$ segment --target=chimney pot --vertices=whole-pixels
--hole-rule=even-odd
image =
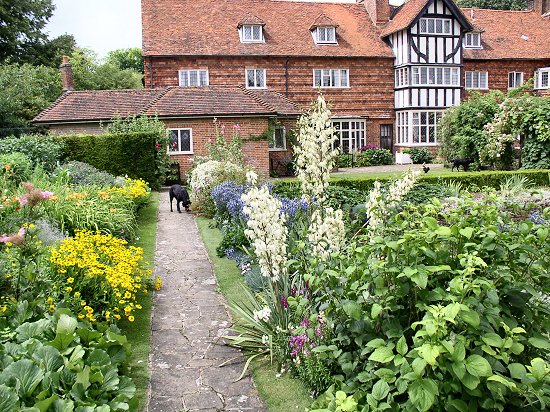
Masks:
[[[62,80],[63,92],[71,91],[74,90],[74,80],[72,66],[69,61],[69,56],[63,56],[63,61],[61,65],[60,64],[60,69]]]

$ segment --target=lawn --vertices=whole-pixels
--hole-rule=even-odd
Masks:
[[[276,378],[277,370],[275,365],[270,365],[268,361],[261,361],[252,363],[251,368],[256,385],[261,396],[270,412],[287,412],[295,410],[303,411],[312,401],[307,391],[301,382],[286,374]],[[208,253],[213,265],[219,288],[229,302],[240,302],[241,288],[245,285],[239,269],[234,262],[224,258],[219,258],[216,253],[216,248],[222,239],[221,233],[218,229],[210,227],[211,219],[197,218],[197,222],[202,239],[206,246]]]
[[[136,386],[136,393],[135,397],[139,403],[139,411],[145,410],[147,400],[149,379],[148,361],[150,346],[151,322],[152,296],[152,291],[146,296],[139,297],[143,307],[133,324],[126,321],[121,323],[121,328],[131,344],[130,369],[130,376]],[[154,257],[156,241],[157,216],[158,204],[158,192],[152,192],[149,204],[140,210],[138,216],[139,227],[137,233],[138,239],[135,245],[144,249],[144,258],[151,270],[154,265]]]

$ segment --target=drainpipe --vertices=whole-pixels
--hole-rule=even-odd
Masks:
[[[150,75],[150,88],[152,89],[154,88],[153,79],[153,70],[152,57],[149,57],[149,62],[148,67]]]
[[[285,62],[285,96],[288,97],[289,93],[289,60],[288,58]]]

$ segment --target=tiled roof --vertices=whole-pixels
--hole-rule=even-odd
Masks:
[[[431,0],[410,0],[405,3],[397,10],[392,19],[382,30],[382,38],[396,32],[403,30],[412,24]],[[456,6],[454,2],[450,1],[449,0],[448,5],[456,14],[456,16],[463,24],[467,25],[470,23],[466,17],[462,14],[461,10]]]
[[[310,29],[313,29],[319,27],[337,27],[339,26],[336,22],[326,15],[326,14],[322,13],[315,19],[313,23],[310,27]]]
[[[162,89],[116,90],[94,91],[71,91],[64,94],[54,103],[35,118],[33,122],[40,123],[73,122],[108,120],[117,116],[126,117],[132,115],[157,115],[161,118],[166,117],[213,116],[232,115],[300,115],[299,107],[283,96],[275,92],[249,90],[239,87],[212,86],[203,88],[192,88],[170,87]]]
[[[266,24],[263,20],[256,16],[251,14],[249,14],[241,20],[237,26],[239,28],[245,25],[260,25],[264,26]]]
[[[392,57],[391,51],[380,37],[380,31],[375,27],[362,3],[325,3],[293,1],[257,0],[142,0],[143,56],[187,55],[219,55],[319,56]],[[315,18],[323,14],[340,27],[336,30],[338,45],[316,45],[309,29]],[[238,23],[251,14],[265,22],[264,31],[265,43],[241,43],[237,29]]]
[[[467,18],[478,28],[483,30],[481,36],[483,49],[464,49],[464,59],[550,59],[550,20],[533,11],[511,11],[476,9],[462,9]]]

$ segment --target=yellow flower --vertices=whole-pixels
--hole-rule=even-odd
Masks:
[[[81,301],[80,304],[82,306],[86,306],[86,301]]]
[[[114,317],[118,320],[122,319],[121,318],[121,316],[117,314],[115,314]]]
[[[83,314],[79,314],[78,317],[78,319],[83,319],[85,316]]]
[[[67,280],[67,283],[72,284],[74,282],[74,278],[73,277],[69,277]]]
[[[157,290],[157,291],[161,289],[163,283],[160,277],[157,277],[155,284],[155,290]]]
[[[67,290],[65,291],[69,293],[72,292],[73,288],[72,290],[72,287],[68,287],[64,290]]]
[[[138,309],[142,309],[142,306],[140,304],[136,304],[136,308]]]
[[[131,298],[132,294],[128,291],[126,291],[124,295],[124,298],[127,299]]]
[[[135,319],[134,316],[129,316],[128,319],[130,322],[134,322]]]
[[[105,315],[106,320],[109,320],[110,318],[110,313],[111,312],[107,311],[106,310]]]
[[[80,292],[76,291],[74,295],[75,299],[79,299],[81,295]]]
[[[49,308],[49,310],[52,314],[55,310],[55,305],[50,305]]]

